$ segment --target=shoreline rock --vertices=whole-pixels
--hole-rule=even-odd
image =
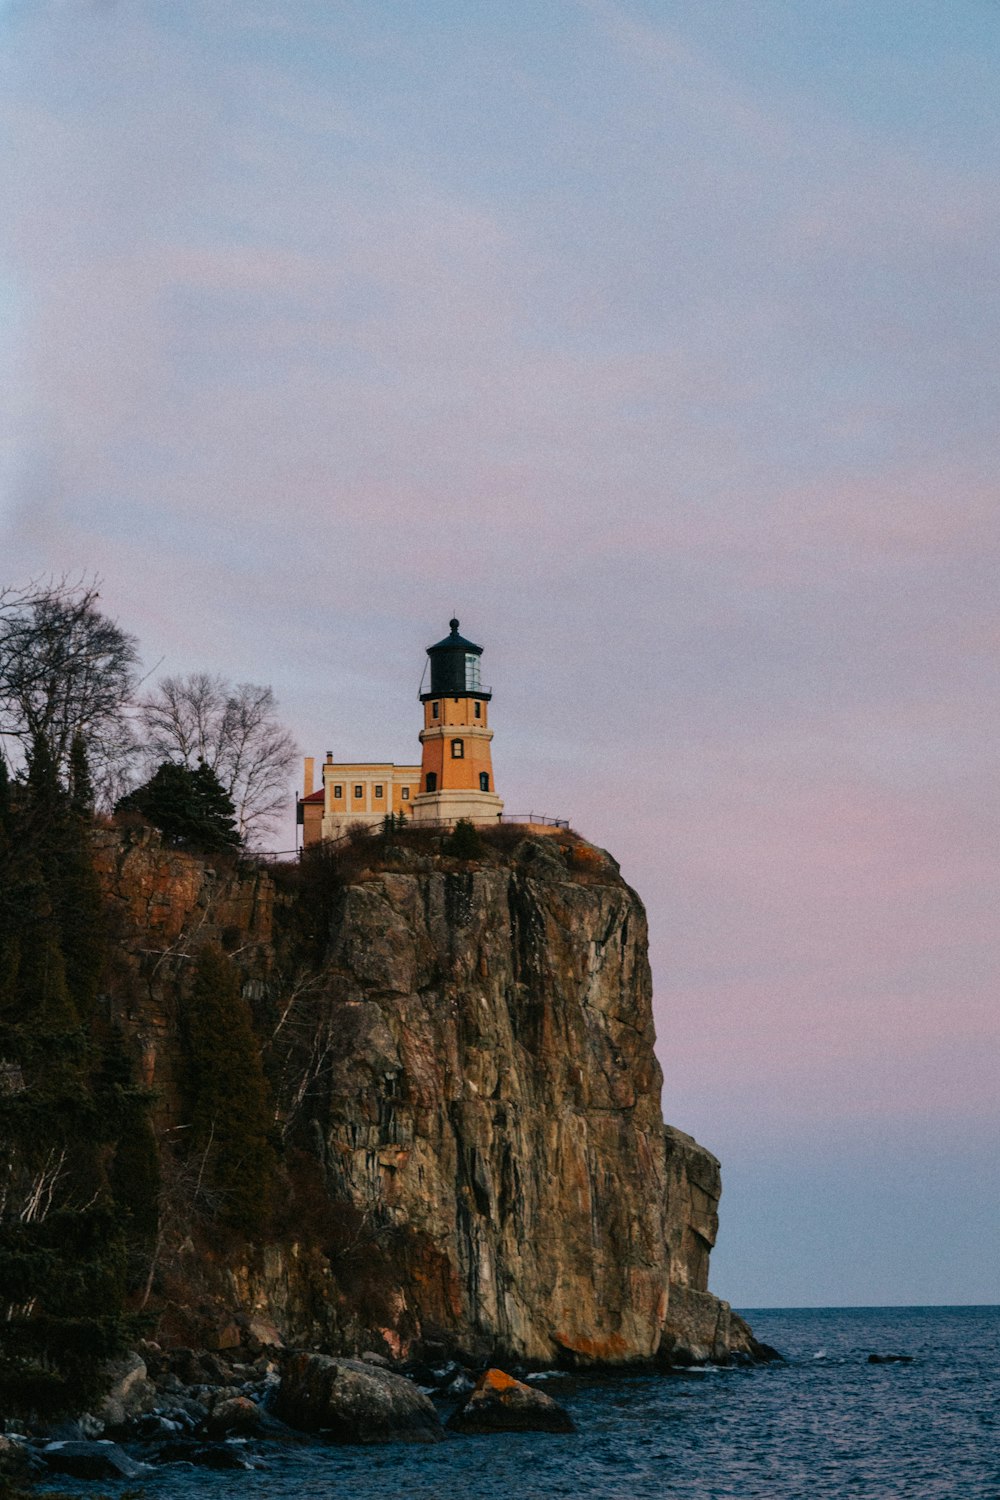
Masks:
[[[368,1445],[394,1442],[425,1443],[442,1441],[444,1434],[436,1410],[426,1394],[414,1384],[399,1375],[360,1360],[335,1358],[302,1352],[287,1358],[272,1404],[275,1414],[294,1428],[321,1435],[335,1443]]]
[[[576,1429],[574,1422],[564,1407],[540,1390],[519,1381],[497,1368],[490,1368],[481,1376],[464,1402],[449,1418],[447,1425],[450,1430],[465,1434],[484,1434],[515,1431],[528,1432],[573,1433]]]

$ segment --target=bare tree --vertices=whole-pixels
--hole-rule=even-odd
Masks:
[[[127,712],[137,679],[138,656],[136,640],[98,610],[99,584],[63,580],[0,590],[0,726],[6,759],[14,765],[40,742],[45,743],[58,774],[65,775],[71,746],[78,736],[87,751],[98,787],[111,777],[133,745]]]
[[[288,777],[299,752],[292,736],[278,720],[276,701],[271,687],[245,683],[231,685],[220,677],[196,672],[183,677],[169,676],[160,680],[155,692],[140,703],[139,712],[144,739],[143,746],[152,767],[168,758],[194,768],[199,759],[209,765],[234,803],[241,839],[250,843],[265,832],[288,801]]]

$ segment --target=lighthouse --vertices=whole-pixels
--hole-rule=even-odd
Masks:
[[[430,665],[430,689],[420,694],[424,717],[420,738],[422,753],[419,794],[412,800],[413,820],[453,824],[461,818],[477,823],[498,822],[504,805],[495,792],[490,747],[493,734],[487,721],[491,692],[481,684],[481,660],[483,648],[459,635],[459,619],[450,620],[450,635],[426,649]]]

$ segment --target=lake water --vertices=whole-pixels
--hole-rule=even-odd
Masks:
[[[453,1438],[437,1446],[348,1449],[313,1445],[267,1451],[267,1471],[239,1474],[171,1467],[152,1471],[142,1484],[147,1496],[206,1500],[449,1500],[547,1500],[556,1496],[635,1500],[683,1496],[693,1500],[839,1500],[855,1496],[870,1500],[1000,1500],[1000,1308],[747,1310],[755,1335],[785,1353],[787,1364],[671,1375],[551,1379],[542,1386],[569,1407],[580,1429],[575,1435],[512,1435]],[[868,1364],[868,1353],[913,1355],[912,1364]]]

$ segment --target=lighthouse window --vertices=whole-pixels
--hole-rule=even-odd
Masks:
[[[480,690],[480,660],[477,654],[468,653],[465,657],[465,684],[466,690],[476,691]]]
[[[480,790],[484,792],[489,792],[489,774],[485,772],[481,772],[479,776]]]
[[[476,718],[481,718],[481,711],[482,707],[481,703],[477,699],[474,706],[474,713]]]
[[[439,716],[439,702],[432,702],[432,717],[436,720]]]
[[[432,793],[436,791],[437,787],[437,776],[436,772],[428,772],[426,778],[426,788],[428,793]]]
[[[452,758],[464,758],[464,741],[460,739],[453,739],[451,742],[451,750]]]

